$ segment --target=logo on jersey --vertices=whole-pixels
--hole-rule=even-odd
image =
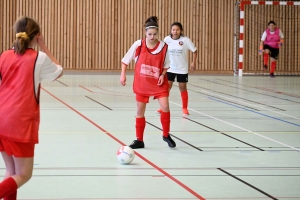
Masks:
[[[144,64],[141,65],[140,73],[142,76],[146,76],[151,78],[158,79],[160,75],[160,71],[158,67],[157,69],[157,67]]]
[[[179,45],[182,46],[183,45],[183,41],[179,41]]]

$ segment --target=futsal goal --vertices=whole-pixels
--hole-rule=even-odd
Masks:
[[[268,28],[268,22],[272,20],[275,21],[277,27],[280,28],[284,36],[284,43],[279,52],[275,74],[278,75],[300,75],[300,1],[241,1],[236,4],[235,15],[235,50],[234,54],[235,56],[234,75],[242,76],[245,75],[269,75],[269,71],[263,69],[263,56],[260,56],[258,52],[262,34]]]

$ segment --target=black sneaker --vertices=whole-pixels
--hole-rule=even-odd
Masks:
[[[267,67],[269,66],[265,65],[262,67],[266,70],[269,68]]]
[[[135,140],[128,146],[131,147],[133,149],[144,148],[144,142],[143,141]]]
[[[168,143],[168,146],[172,148],[176,147],[176,144],[170,136],[169,134],[168,137],[164,137],[163,135],[163,140]]]
[[[275,78],[275,77],[274,73],[270,73],[270,78]]]

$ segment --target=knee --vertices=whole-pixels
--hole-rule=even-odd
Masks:
[[[264,52],[265,54],[269,54],[270,53],[269,49],[265,49]]]
[[[3,178],[8,178],[14,175],[15,175],[15,171],[9,170],[7,170],[5,174],[5,177]]]
[[[187,90],[187,84],[185,83],[181,83],[180,82],[179,87],[180,92],[183,92]]]
[[[170,111],[169,106],[168,104],[165,104],[161,105],[161,108],[163,112],[169,112]]]
[[[181,93],[182,92],[183,92],[187,90],[187,87],[185,86],[181,87],[179,87]]]
[[[28,182],[31,178],[32,176],[32,172],[28,172],[30,173],[22,174],[20,175],[24,183]]]
[[[138,107],[137,112],[137,117],[139,118],[144,117],[144,110],[143,109],[139,109]]]
[[[32,170],[28,170],[28,171],[20,173],[18,173],[18,174],[22,180],[22,182],[26,183],[26,182],[30,180],[32,176]]]

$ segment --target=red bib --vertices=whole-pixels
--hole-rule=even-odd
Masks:
[[[0,72],[1,76],[0,93],[0,138],[6,139],[11,141],[20,142],[38,143],[38,132],[40,119],[39,102],[39,93],[35,95],[34,78],[35,65],[38,53],[32,49],[27,49],[24,55],[19,55],[14,53],[14,50],[4,51],[0,58]]]
[[[164,81],[163,85],[157,85],[160,76],[164,68],[164,63],[166,56],[168,46],[165,43],[159,52],[155,54],[151,53],[149,49],[147,48],[145,39],[143,39],[140,49],[140,53],[137,61],[135,67],[135,71],[133,87],[134,93],[144,96],[157,96],[164,93],[168,93],[169,87],[167,76],[164,76]]]

